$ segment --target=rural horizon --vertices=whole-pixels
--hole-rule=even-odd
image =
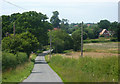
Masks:
[[[76,22],[70,22],[68,18],[69,23],[68,21],[68,23],[72,24],[70,23],[79,23],[84,22],[86,24],[88,23],[93,24],[91,23],[97,24],[100,20],[95,22],[89,21],[91,22],[85,22],[81,20],[82,21]],[[48,20],[46,21],[50,22],[50,18],[52,17],[48,17]],[[118,20],[112,21],[109,22],[118,22],[119,18]],[[107,19],[100,19],[103,20],[109,20]],[[24,12],[28,12],[30,11],[26,11]],[[19,13],[21,12],[17,12],[15,13]],[[6,16],[12,15],[10,14]],[[23,11],[22,13],[24,13]],[[42,13],[41,11],[40,13]],[[14,14],[13,12],[12,14]],[[56,11],[57,11],[57,10],[56,9]],[[36,12],[37,12],[37,11],[36,10]],[[38,13],[39,13],[39,12],[38,11]],[[45,13],[45,15],[46,15],[46,14]],[[62,18],[61,17],[61,19],[62,19]],[[67,19],[67,18],[66,17],[66,19]]]
[[[56,83],[69,84],[69,83],[74,84],[83,83],[81,84],[92,83],[96,83],[96,84],[100,83],[117,84],[119,81],[120,73],[119,62],[118,58],[120,53],[118,44],[120,43],[120,33],[119,35],[120,29],[120,0],[80,0],[68,0],[64,1],[64,0],[59,1],[53,0],[23,0],[25,1],[17,0],[2,0],[2,9],[0,16],[0,75],[0,83],[3,84],[15,83],[16,84],[24,84],[29,83],[36,84],[36,81],[38,84],[45,83],[52,83],[52,82]]]
[[[60,13],[59,17],[60,19],[64,18],[69,20],[70,23],[79,23],[83,21],[86,23],[96,23],[100,21],[101,20],[107,19],[108,20],[111,22],[118,21],[118,2],[119,0],[103,0],[99,1],[101,0],[94,1],[96,0],[91,0],[87,1],[89,0],[81,1],[77,0],[73,1],[74,0],[70,1],[62,1],[64,0],[60,1],[56,1],[54,0],[48,1],[46,0],[42,1],[36,0],[33,2],[32,0],[28,2],[27,0],[23,1],[7,0],[1,0],[1,9],[3,9],[5,10],[1,10],[1,15],[9,15],[15,13],[19,13],[17,12],[22,13],[28,11],[33,11],[40,12],[47,15],[50,18],[52,16],[52,12],[54,11],[58,11]],[[26,2],[27,4],[24,3]]]

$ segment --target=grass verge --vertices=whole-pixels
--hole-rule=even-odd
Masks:
[[[27,61],[28,62],[26,62],[23,64],[18,65],[17,67],[13,69],[11,68],[10,68],[4,72],[2,74],[2,80],[3,84],[5,82],[21,82],[29,76],[34,66],[34,61]],[[34,54],[33,55],[32,53],[31,58],[33,60],[36,58],[36,55]]]
[[[62,58],[64,57],[60,56],[56,55],[58,56],[53,56],[48,64],[49,64],[54,71],[58,73],[58,75],[62,78],[63,82],[117,82],[118,80],[118,59],[117,57],[101,58],[94,58],[86,57],[78,59]],[[48,62],[49,60],[46,55],[46,57],[45,57]]]

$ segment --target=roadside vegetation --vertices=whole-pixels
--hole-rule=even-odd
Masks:
[[[32,70],[34,66],[34,61],[36,57],[36,55],[35,54],[31,54],[30,56],[30,60],[27,59],[27,55],[24,53],[20,53],[18,57],[16,55],[9,53],[3,53],[3,58],[4,56],[3,61],[3,66],[2,64],[3,69],[2,76],[2,81],[3,83],[8,82],[13,82],[13,83],[17,82],[21,82],[29,76],[32,71]]]
[[[46,58],[46,60],[53,70],[61,77],[64,82],[117,82],[118,80],[118,73],[119,75],[118,68],[118,42],[109,42],[103,43],[103,42],[101,43],[86,43],[85,42],[83,50],[84,49],[83,57],[80,56],[81,51],[66,50],[62,53],[53,53],[52,56],[51,60],[49,59],[48,55],[44,58]],[[112,51],[114,52],[111,52]]]
[[[44,46],[48,44],[48,34],[47,36],[48,29],[52,29],[52,25],[47,21],[45,20],[48,19],[47,16],[41,13],[38,13],[34,11],[28,11],[30,12],[25,12],[21,14],[20,13],[16,13],[9,15],[2,15],[2,53],[2,73],[3,75],[2,82],[20,82],[22,81],[29,76],[33,68],[33,67],[35,60],[37,54],[42,52],[43,45]],[[31,53],[36,53],[36,54],[31,56]],[[13,24],[15,29],[14,31],[13,29]]]
[[[97,58],[85,57],[77,59],[66,58],[62,58],[64,57],[60,55],[56,55],[54,56],[53,56],[48,64],[52,67],[54,71],[58,73],[58,74],[62,79],[65,82],[117,82],[118,80],[118,59],[117,57],[101,58]],[[46,58],[47,60],[47,57]]]
[[[38,49],[39,43],[36,37],[29,32],[24,32],[26,33],[16,34],[15,36],[11,34],[11,36],[4,37],[2,40],[2,82],[20,82],[24,80],[25,78],[29,76],[33,68],[34,62],[36,55],[32,55],[31,57],[31,51],[32,53],[34,52]],[[19,71],[20,70],[22,71]]]

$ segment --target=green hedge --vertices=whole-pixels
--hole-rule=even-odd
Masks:
[[[110,41],[115,42],[119,41],[118,40],[118,38],[111,38]]]
[[[19,52],[16,54],[15,55],[12,53],[3,52],[2,55],[2,69],[5,70],[9,68],[14,68],[19,64],[21,64],[27,61],[28,60],[27,55],[28,54]]]
[[[104,39],[90,39],[82,41],[85,43],[95,43],[106,42],[110,42],[110,40]]]

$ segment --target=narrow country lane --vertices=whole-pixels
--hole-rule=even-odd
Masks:
[[[38,55],[35,60],[35,64],[32,72],[28,78],[23,81],[23,83],[26,82],[62,82],[61,78],[54,72],[46,62],[45,59],[45,55],[50,51],[44,51],[44,52]]]

